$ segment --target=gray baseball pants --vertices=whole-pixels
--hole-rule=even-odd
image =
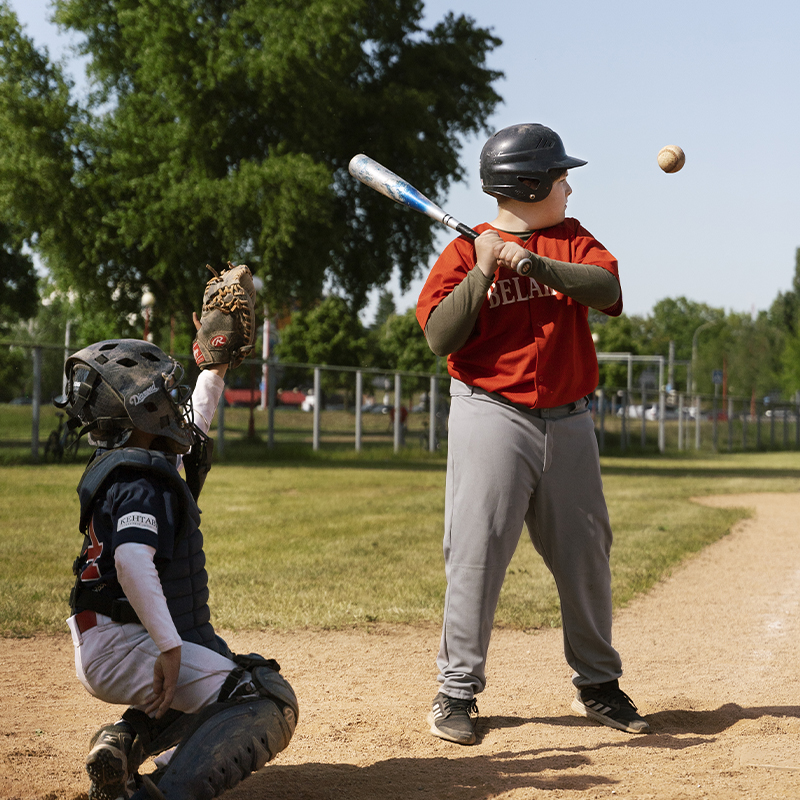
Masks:
[[[445,511],[444,557],[447,582],[441,643],[437,661],[442,692],[455,698],[470,699],[486,687],[485,666],[496,607],[505,575],[525,523],[533,545],[555,578],[560,601],[565,655],[577,687],[618,679],[622,673],[620,656],[611,644],[612,615],[609,558],[612,534],[600,476],[599,455],[592,421],[585,399],[558,408],[525,410],[495,395],[453,379],[451,385]]]

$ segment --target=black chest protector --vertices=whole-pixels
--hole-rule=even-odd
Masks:
[[[80,573],[90,541],[87,532],[96,501],[115,470],[121,467],[141,470],[156,476],[176,496],[178,512],[172,557],[157,568],[161,584],[171,617],[182,639],[221,652],[221,640],[216,636],[210,621],[208,582],[198,506],[187,485],[167,454],[139,448],[119,448],[102,453],[89,464],[78,485],[80,508],[80,529],[85,535],[84,546],[73,568],[76,575]],[[109,616],[117,622],[139,621],[128,602],[81,587],[79,577],[70,600],[74,612],[89,609]]]

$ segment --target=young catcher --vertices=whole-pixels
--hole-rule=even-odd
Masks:
[[[231,267],[208,283],[194,347],[195,357],[202,370],[193,393],[180,383],[184,372],[180,364],[148,341],[120,339],[94,343],[71,356],[66,363],[67,392],[56,402],[97,448],[78,486],[83,547],[72,568],[77,578],[70,600],[72,614],[68,621],[74,644],[77,677],[91,694],[109,703],[129,705],[118,721],[103,727],[93,736],[85,766],[91,780],[89,800],[115,800],[132,797],[184,800],[215,797],[261,767],[289,744],[298,716],[297,700],[275,661],[253,654],[235,656],[211,626],[198,497],[210,465],[210,442],[206,435],[223,390],[227,367],[236,366],[254,345],[253,283],[247,266]],[[170,759],[149,776],[137,774],[143,760],[175,747]]]
[[[495,221],[476,227],[480,235],[474,243],[463,237],[450,243],[436,262],[418,299],[417,318],[434,353],[448,358],[451,387],[446,488],[444,550],[447,585],[441,643],[437,661],[440,687],[428,718],[432,735],[461,744],[475,743],[476,694],[485,689],[485,666],[495,611],[505,574],[525,523],[533,545],[554,576],[560,599],[565,654],[578,693],[571,707],[580,714],[625,732],[644,733],[650,728],[618,683],[622,661],[611,643],[612,616],[609,559],[612,535],[601,482],[598,450],[587,398],[598,385],[598,365],[588,322],[589,306],[614,317],[622,312],[622,301],[616,260],[577,220],[564,217],[570,190],[566,171],[587,163],[567,155],[559,135],[541,124],[524,124],[505,128],[489,138],[480,156],[482,190],[498,199]],[[533,271],[523,278],[514,269],[523,258],[531,258]]]

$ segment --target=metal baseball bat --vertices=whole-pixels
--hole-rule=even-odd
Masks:
[[[479,236],[477,232],[447,213],[405,180],[364,154],[358,154],[352,158],[349,164],[349,173],[361,182],[401,205],[411,208],[447,226],[474,241]],[[530,258],[523,258],[514,266],[518,274],[527,276],[533,267]]]

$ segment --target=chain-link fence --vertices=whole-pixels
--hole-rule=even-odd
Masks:
[[[445,373],[436,374],[278,362],[275,358],[247,360],[227,376],[225,392],[212,428],[217,453],[223,457],[230,442],[262,442],[270,449],[282,444],[304,444],[317,451],[323,444],[350,445],[357,451],[375,445],[392,446],[395,452],[411,447],[435,452],[446,443],[449,400],[447,389],[449,378]],[[45,461],[76,459],[90,450],[84,440],[78,447],[64,424],[63,414],[52,406],[52,400],[63,392],[63,363],[70,351],[61,346],[20,343],[0,343],[0,347],[26,354],[18,369],[26,373],[17,377],[22,392],[0,406],[0,461],[18,460]],[[192,357],[185,354],[174,354],[187,368],[187,382],[193,384],[198,371]]]
[[[225,393],[212,430],[219,456],[224,456],[228,445],[254,441],[271,449],[284,445],[306,445],[317,451],[324,446],[352,447],[358,452],[373,446],[392,447],[395,452],[411,447],[434,452],[446,444],[449,403],[447,375],[278,362],[275,358],[249,360],[227,376]],[[800,449],[800,410],[796,404],[759,401],[752,398],[684,394],[600,387],[591,400],[600,451],[604,454],[653,454],[671,452],[735,452]],[[18,394],[0,405],[0,461],[56,461],[78,459],[90,452],[85,441],[77,445],[51,401],[63,391],[63,363],[68,352],[63,346],[0,342],[6,353],[15,355],[18,371],[14,378]],[[198,372],[192,358],[184,353],[175,355],[187,367],[187,382],[193,383]]]
[[[659,392],[651,390],[631,391],[627,389],[608,390],[601,388],[596,393],[593,409],[601,452],[738,452],[800,449],[800,409],[796,403],[768,401],[742,397]]]

